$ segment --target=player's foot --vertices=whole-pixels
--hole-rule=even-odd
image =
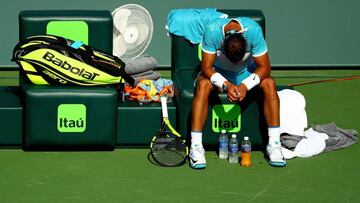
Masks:
[[[279,145],[274,145],[268,144],[266,148],[267,154],[269,159],[269,163],[271,166],[278,167],[282,167],[286,166],[286,162],[281,150],[281,146]]]
[[[203,144],[195,144],[191,146],[190,151],[189,157],[190,161],[190,166],[195,169],[202,169],[206,168],[207,164],[206,166],[205,151],[202,145]]]

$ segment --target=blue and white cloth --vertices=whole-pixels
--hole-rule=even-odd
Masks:
[[[171,10],[167,17],[167,23],[166,28],[170,33],[175,35],[184,37],[192,43],[197,44],[201,43],[203,38],[206,27],[209,23],[215,19],[220,18],[226,18],[227,16],[225,13],[217,12],[215,8],[205,8],[203,9],[177,9]]]

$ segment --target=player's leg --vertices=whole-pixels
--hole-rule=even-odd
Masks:
[[[280,133],[280,102],[277,93],[275,81],[270,77],[263,79],[259,86],[262,89],[264,97],[264,115],[268,128],[269,142],[267,146],[267,152],[269,156],[269,163],[274,166],[283,166],[287,165],[281,152]]]
[[[192,130],[195,131],[202,131],[205,125],[208,113],[208,106],[210,93],[215,89],[214,85],[210,82],[210,80],[200,75],[199,77],[198,75],[197,83],[193,100],[192,105]]]
[[[192,105],[192,116],[191,139],[191,144],[189,158],[190,156],[190,163],[193,168],[205,168],[206,166],[205,152],[202,143],[202,133],[207,118],[208,112],[208,106],[210,93],[214,90],[214,86],[212,84],[209,79],[206,78],[199,74],[197,81],[197,83]]]
[[[262,90],[264,95],[264,114],[266,122],[269,126],[279,126],[280,124],[280,116],[279,118],[280,107],[279,96],[278,98],[275,82],[271,77],[267,77],[262,81],[261,82],[259,86]]]

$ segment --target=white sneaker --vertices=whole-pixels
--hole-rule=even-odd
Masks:
[[[206,168],[207,164],[206,166],[205,151],[202,145],[203,144],[194,144],[190,149],[189,160],[190,158],[190,164],[192,168],[197,169],[202,169]]]
[[[282,153],[281,146],[276,146],[278,145],[273,146],[269,144],[268,144],[266,148],[267,153],[269,158],[269,164],[272,166],[278,167],[282,167],[286,166],[286,162],[284,157]]]

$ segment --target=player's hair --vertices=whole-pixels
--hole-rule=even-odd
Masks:
[[[225,56],[234,64],[242,60],[246,52],[246,49],[247,43],[245,39],[241,33],[236,33],[232,34],[227,34],[224,41],[223,48]]]

